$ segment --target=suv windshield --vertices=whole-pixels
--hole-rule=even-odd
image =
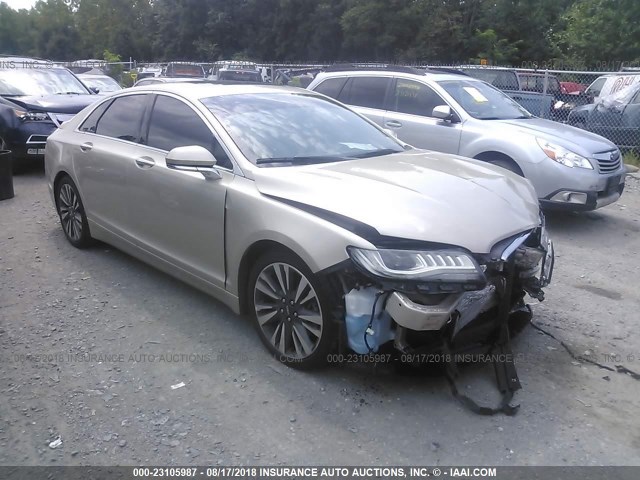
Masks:
[[[56,94],[88,94],[90,93],[78,79],[66,69],[56,68],[16,68],[14,69],[0,69],[0,95],[7,96],[40,96]]]
[[[207,98],[200,100],[220,121],[247,159],[256,164],[283,164],[296,165],[327,162],[384,155],[404,151],[401,145],[355,113],[326,99],[314,95],[271,93],[267,94],[240,94]]]
[[[499,90],[483,82],[468,80],[448,80],[438,82],[441,87],[470,115],[475,118],[483,120],[503,120],[521,118],[529,118],[533,116],[530,113],[508,96]]]
[[[107,76],[93,77],[80,76],[80,77],[84,84],[91,88],[97,88],[100,93],[120,91],[123,88],[112,78]]]

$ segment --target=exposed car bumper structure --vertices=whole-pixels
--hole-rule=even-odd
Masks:
[[[346,327],[347,342],[350,348],[361,355],[376,352],[382,344],[391,340],[395,348],[404,354],[434,351],[447,344],[459,352],[474,349],[487,342],[495,331],[499,319],[498,310],[504,295],[508,292],[509,314],[520,313],[525,309],[524,297],[526,293],[541,301],[544,297],[543,288],[550,283],[554,264],[553,245],[543,224],[538,228],[517,234],[495,245],[490,254],[474,255],[463,250],[435,249],[423,251],[379,249],[375,250],[349,249],[351,259],[337,272],[332,272],[335,285],[342,289],[345,301],[344,319],[339,319]]]

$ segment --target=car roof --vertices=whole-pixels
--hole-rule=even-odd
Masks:
[[[126,92],[137,91],[145,91],[171,93],[176,94],[194,101],[208,97],[241,94],[274,93],[301,93],[310,94],[310,91],[300,88],[268,85],[256,83],[256,84],[243,82],[231,83],[208,82],[198,82],[164,83],[139,86],[126,89]]]
[[[75,75],[82,78],[113,78],[108,75],[104,74],[95,74],[82,73]]]

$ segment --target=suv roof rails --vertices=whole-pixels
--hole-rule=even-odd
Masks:
[[[370,65],[366,66],[362,65],[342,64],[335,64],[324,69],[325,72],[356,71],[373,71],[378,70],[390,72],[407,73],[419,75],[430,74],[454,74],[458,75],[469,76],[468,74],[454,67],[414,67],[395,65]]]
[[[447,67],[428,66],[426,69],[426,73],[445,74],[452,74],[459,75],[468,76],[470,75],[461,70],[456,67]]]
[[[424,70],[412,67],[393,65],[373,65],[365,66],[349,64],[334,64],[324,69],[325,72],[354,71],[366,71],[377,70],[393,72],[417,74],[418,75],[422,75],[426,72]]]

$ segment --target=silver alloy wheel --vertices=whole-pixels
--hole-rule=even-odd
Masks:
[[[258,323],[265,336],[277,351],[290,358],[303,359],[309,357],[316,349],[322,336],[323,326],[323,317],[319,299],[315,290],[304,274],[289,264],[283,263],[273,263],[266,266],[257,277],[254,289],[254,307]]]
[[[64,182],[59,191],[58,198],[59,212],[62,225],[67,235],[74,241],[79,241],[82,235],[82,220],[81,209],[78,197],[70,184]]]

